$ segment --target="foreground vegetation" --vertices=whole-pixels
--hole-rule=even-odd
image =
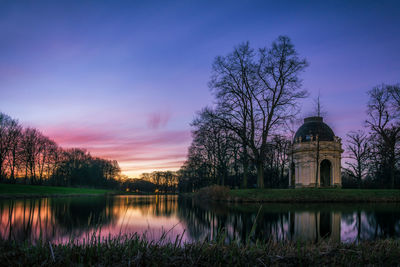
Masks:
[[[13,184],[0,184],[0,198],[11,197],[28,197],[51,196],[55,196],[59,195],[63,196],[72,195],[74,196],[79,195],[96,195],[111,194],[115,193],[115,191],[100,189],[81,188],[61,187],[31,185]]]
[[[0,262],[5,266],[70,266],[83,265],[116,266],[193,266],[262,266],[266,265],[309,266],[337,265],[344,266],[376,265],[391,266],[399,264],[400,254],[400,241],[388,240],[368,242],[364,241],[358,244],[347,244],[324,242],[314,244],[297,242],[259,242],[245,245],[235,242],[228,244],[223,243],[223,236],[216,241],[207,241],[190,244],[182,242],[181,237],[178,236],[175,242],[150,242],[137,235],[128,237],[110,238],[100,242],[100,238],[92,237],[89,242],[80,244],[72,241],[66,244],[52,244],[39,241],[36,245],[29,243],[20,243],[0,241]]]

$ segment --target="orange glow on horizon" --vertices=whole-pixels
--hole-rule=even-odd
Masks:
[[[43,133],[53,140],[63,148],[81,148],[85,149],[93,156],[100,157],[109,160],[117,160],[121,169],[121,174],[133,178],[138,178],[143,173],[150,173],[154,171],[178,171],[186,159],[187,152],[191,139],[190,131],[186,130],[164,130],[144,129],[140,130],[136,129],[133,133],[125,128],[111,127],[107,129],[95,127],[90,127],[78,126],[66,128],[62,126],[49,126],[44,129]]]

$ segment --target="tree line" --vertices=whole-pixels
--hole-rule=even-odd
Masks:
[[[212,73],[209,85],[214,97],[214,105],[201,109],[191,124],[193,140],[188,150],[188,158],[178,172],[178,187],[180,191],[192,191],[211,184],[217,184],[237,188],[262,188],[267,187],[288,188],[289,156],[294,134],[293,126],[299,112],[299,101],[309,95],[303,88],[300,75],[308,65],[307,60],[299,56],[290,39],[285,36],[280,36],[268,47],[264,47],[257,50],[251,48],[248,42],[235,47],[233,51],[225,56],[217,56],[212,66]],[[366,125],[367,133],[361,131],[348,133],[348,138],[346,167],[343,174],[343,186],[351,186],[355,183],[360,186],[383,187],[400,187],[399,169],[400,93],[399,85],[383,85],[374,88],[368,92],[369,98]],[[319,100],[317,110],[320,115]]]
[[[155,171],[150,173],[142,173],[139,179],[133,179],[125,177],[121,181],[121,185],[120,187],[122,191],[144,193],[176,193],[178,188],[178,176],[177,172],[171,171]]]
[[[84,149],[77,148],[65,149],[36,129],[29,127],[24,128],[18,121],[3,113],[0,113],[0,182],[29,184],[38,185],[71,186],[117,187],[118,181],[120,174],[120,168],[117,161],[113,160],[108,160],[92,156]]]
[[[368,91],[369,100],[367,106],[367,117],[365,121],[365,128],[360,130],[351,132],[347,134],[347,144],[346,148],[348,155],[347,167],[344,169],[343,178],[344,186],[351,187],[377,187],[382,188],[386,187],[393,188],[400,188],[400,88],[400,84],[391,85],[383,84],[373,88]]]

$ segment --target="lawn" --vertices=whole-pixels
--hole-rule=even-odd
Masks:
[[[238,189],[238,190],[229,190],[229,198],[231,201],[246,202],[400,202],[400,190],[380,189]]]
[[[42,196],[65,195],[98,195],[110,193],[114,193],[114,191],[102,189],[78,188],[64,187],[44,186],[32,185],[10,184],[0,184],[0,197],[13,197],[36,196]]]

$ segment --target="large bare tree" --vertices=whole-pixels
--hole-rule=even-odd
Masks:
[[[235,48],[233,52],[224,57],[217,57],[213,65],[213,73],[210,86],[215,94],[221,119],[225,126],[237,134],[241,140],[244,152],[251,151],[244,156],[250,156],[257,167],[257,183],[259,188],[264,188],[264,166],[267,155],[269,139],[276,129],[294,116],[298,108],[297,101],[307,95],[306,91],[301,90],[301,80],[298,75],[308,66],[307,60],[299,57],[289,38],[281,35],[269,48],[265,47],[256,52],[246,43],[242,44]]]

